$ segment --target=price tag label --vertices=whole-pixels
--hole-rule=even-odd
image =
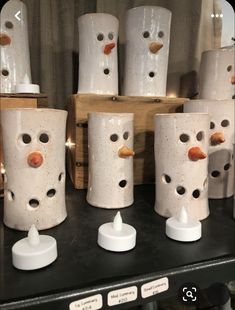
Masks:
[[[71,303],[70,302],[69,309],[72,310],[97,310],[102,308],[103,304],[102,295],[98,294],[93,296],[92,296],[82,299],[75,301]]]
[[[145,283],[145,284],[141,286],[141,294],[142,298],[146,298],[160,293],[168,290],[169,286],[169,282],[167,277],[165,277],[151,282]]]
[[[137,288],[136,286],[127,287],[127,288],[111,291],[109,292],[107,298],[107,302],[109,306],[112,306],[120,304],[127,303],[131,301],[133,301],[137,299]]]

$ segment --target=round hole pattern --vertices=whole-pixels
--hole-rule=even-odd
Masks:
[[[9,75],[9,71],[6,69],[2,69],[1,72],[3,76],[8,76]]]
[[[161,38],[165,37],[164,36],[164,32],[163,31],[159,31],[158,33],[158,37]]]
[[[127,140],[129,137],[129,132],[125,131],[127,132],[124,132],[123,136],[124,140]]]
[[[180,195],[184,195],[186,191],[184,187],[183,186],[179,186],[176,188],[176,192]]]
[[[112,39],[113,41],[114,35],[111,31],[108,35],[108,37],[111,41]]]
[[[127,183],[127,181],[126,180],[122,180],[119,182],[119,186],[122,188],[126,187]]]
[[[22,136],[21,137],[24,144],[29,144],[31,141],[31,136],[28,134],[22,134]]]
[[[197,189],[193,191],[192,196],[196,199],[200,197],[200,190]]]
[[[171,177],[169,175],[165,174],[162,176],[162,180],[166,183],[171,183]]]
[[[225,119],[223,121],[222,119],[221,126],[224,127],[228,127],[229,125],[229,121]]]
[[[215,178],[219,177],[220,176],[220,172],[216,170],[215,170],[211,172],[211,176]]]
[[[229,170],[231,166],[230,163],[228,163],[224,165],[224,169],[225,171]]]
[[[214,122],[210,122],[210,129],[214,129],[215,127],[215,123]]]
[[[6,192],[7,196],[7,198],[9,201],[13,201],[15,199],[15,195],[11,190],[7,190],[7,194]]]
[[[179,136],[181,142],[185,143],[189,141],[189,135],[185,134],[181,134],[180,137]]]
[[[149,77],[152,78],[156,75],[155,74],[152,70],[150,73],[149,71]]]
[[[107,75],[110,73],[110,70],[107,68],[104,69],[104,74]]]
[[[33,208],[37,208],[39,205],[39,201],[36,199],[31,199],[29,202],[30,207]]]
[[[230,66],[227,66],[227,70],[229,73],[232,69],[232,65],[228,65]]]
[[[60,173],[58,178],[59,182],[60,182],[64,181],[65,175],[63,172],[61,173]]]
[[[97,40],[100,41],[102,41],[104,39],[104,35],[101,33],[100,32],[97,36]]]
[[[118,139],[118,135],[117,134],[113,134],[110,136],[110,140],[113,142],[116,142]]]
[[[12,29],[14,26],[12,22],[10,21],[6,21],[5,23],[5,27],[8,29]]]
[[[196,136],[196,138],[198,141],[202,141],[204,137],[204,132],[203,131],[199,131]]]
[[[47,195],[49,198],[50,196],[50,198],[55,196],[56,192],[56,190],[54,189],[49,189],[51,190],[48,190]]]
[[[146,38],[148,38],[150,35],[149,31],[144,31],[143,33],[143,37]]]
[[[48,143],[49,139],[49,138],[48,134],[44,133],[40,134],[39,138],[40,142],[44,143]]]

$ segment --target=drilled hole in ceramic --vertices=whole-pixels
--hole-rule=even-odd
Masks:
[[[200,197],[200,190],[197,189],[193,191],[192,196],[196,199]]]
[[[214,129],[215,127],[215,123],[214,122],[210,122],[210,129]]]
[[[186,191],[184,187],[183,186],[179,186],[176,188],[176,192],[180,195],[184,195]]]
[[[104,35],[101,33],[100,32],[97,36],[97,40],[100,41],[102,41],[104,39]]]
[[[7,190],[6,192],[6,196],[9,201],[13,201],[15,199],[15,195],[14,194],[11,190]]]
[[[127,140],[129,137],[129,132],[124,132],[123,136],[124,140]]]
[[[47,133],[43,133],[41,134],[40,134],[39,138],[40,142],[45,143],[47,143],[49,141],[49,137]]]
[[[114,34],[110,32],[108,35],[109,40],[112,40],[114,38]]]
[[[14,26],[12,22],[10,21],[6,21],[5,23],[5,27],[8,29],[12,29]]]
[[[161,38],[165,37],[164,36],[164,32],[163,31],[159,31],[158,33],[158,37]]]
[[[202,141],[204,137],[204,133],[205,132],[201,131],[197,133],[196,138],[198,141]]]
[[[169,175],[165,174],[162,176],[162,181],[166,183],[171,183],[171,177]]]
[[[220,176],[220,172],[216,170],[215,170],[211,172],[211,176],[215,178],[219,177]]]
[[[225,171],[229,170],[231,166],[230,163],[228,163],[224,165],[224,169]]]
[[[126,187],[127,183],[127,181],[126,180],[122,180],[119,182],[119,186],[122,188]]]
[[[229,125],[229,121],[225,119],[226,120],[222,120],[221,125],[223,127],[228,127]]]
[[[39,201],[36,199],[32,199],[29,201],[29,205],[30,207],[35,209],[36,208],[39,206]]]
[[[6,69],[2,69],[1,72],[3,76],[8,76],[9,75],[9,71]]]
[[[227,71],[230,72],[232,69],[232,65],[230,65],[227,67]]]
[[[149,73],[149,77],[153,78],[155,75],[156,74],[152,71],[150,72]]]
[[[22,134],[21,137],[22,142],[25,144],[29,144],[31,141],[31,136],[28,134]]]
[[[60,173],[58,178],[59,182],[60,182],[64,181],[65,177],[65,175],[62,171],[62,173]]]
[[[143,37],[146,38],[148,38],[150,35],[149,31],[144,31],[143,33]]]
[[[56,190],[54,189],[49,189],[51,190],[48,190],[47,195],[49,198],[50,196],[50,198],[55,196],[56,192]]]
[[[180,137],[179,136],[181,142],[185,143],[189,141],[189,135],[185,134],[181,134]]]
[[[110,136],[110,140],[113,142],[116,142],[118,139],[118,135],[117,134],[113,134]]]
[[[110,73],[110,70],[107,68],[104,69],[104,74],[107,75]]]

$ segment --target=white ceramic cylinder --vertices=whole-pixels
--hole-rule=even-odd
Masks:
[[[141,6],[128,10],[126,17],[126,54],[124,80],[124,95],[137,96],[166,96],[166,89],[169,47],[170,35],[171,13],[170,11],[164,8],[155,6]]]
[[[163,114],[155,115],[155,156],[156,178],[156,192],[155,211],[159,214],[165,217],[177,217],[182,207],[187,208],[189,217],[201,220],[205,218],[209,215],[208,202],[208,193],[207,170],[208,160],[207,158],[208,144],[209,119],[208,114],[193,114],[173,113],[171,114]]]
[[[209,114],[210,118],[209,156],[209,198],[224,198],[232,196],[234,192],[234,180],[233,157],[234,125],[234,100],[192,100],[184,105],[184,112],[204,112]]]
[[[67,115],[66,111],[50,109],[10,109],[1,111],[1,119],[3,140],[4,164],[6,172],[4,180],[6,181],[4,185],[5,192],[4,203],[4,221],[5,225],[11,228],[21,230],[29,230],[33,223],[38,230],[47,229],[59,224],[66,218],[65,193],[65,128]]]
[[[229,48],[224,48],[206,51],[202,53],[201,63],[199,77],[199,98],[204,99],[217,99],[221,100],[228,99],[235,99],[235,70],[234,65],[235,51],[234,47],[227,47]]]
[[[1,56],[1,83],[0,92],[5,93],[11,93],[15,92],[16,85],[22,82],[26,74],[31,82],[30,56],[29,53],[28,30],[27,21],[27,10],[25,5],[22,1],[16,0],[9,0],[4,6],[1,11],[0,20],[0,34]]]
[[[87,201],[92,205],[96,207],[117,209],[129,206],[133,203],[133,139],[133,113],[88,113],[88,139],[89,161],[89,176],[87,197]]]
[[[109,14],[101,13],[93,13],[91,14],[86,14],[78,18],[79,40],[79,70],[78,93],[86,93],[103,94],[118,95],[118,75],[117,52],[118,29],[119,23],[116,17]]]

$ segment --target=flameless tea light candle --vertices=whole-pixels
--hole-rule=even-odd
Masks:
[[[107,250],[115,252],[122,252],[130,250],[134,248],[136,244],[136,232],[135,228],[130,225],[126,224],[122,222],[122,218],[120,212],[117,212],[113,222],[106,223],[100,226],[98,232],[98,238],[97,242],[99,246]]]
[[[22,82],[16,85],[16,93],[40,93],[40,89],[38,84],[34,84],[30,83],[30,80],[27,74],[25,74],[25,75]]]
[[[180,213],[178,217],[173,217],[169,218],[166,222],[166,235],[170,238],[178,241],[187,242],[195,241],[201,238],[201,224],[199,220],[189,218],[187,210],[185,207],[182,207]]]
[[[12,262],[14,266],[18,269],[25,270],[33,270],[41,268],[46,266],[50,264],[57,259],[57,245],[56,241],[53,237],[45,235],[39,235],[39,234],[35,226],[36,225],[32,225],[28,233],[27,237],[20,240],[15,243],[12,248]]]

